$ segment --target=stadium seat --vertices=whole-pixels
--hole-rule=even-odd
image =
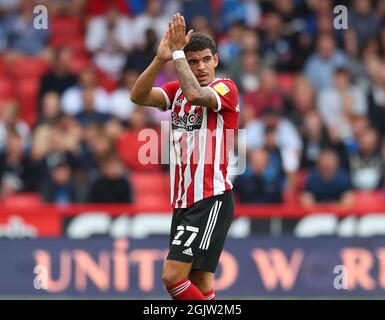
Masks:
[[[9,78],[5,77],[0,77],[0,100],[6,100],[11,99],[14,97],[14,93],[13,84],[11,80]]]
[[[71,71],[75,73],[76,74],[80,73],[81,71],[82,70],[90,64],[90,59],[87,53],[80,53],[74,55],[72,61],[71,59],[71,63],[70,67]]]
[[[75,55],[80,54],[86,52],[84,44],[84,40],[82,36],[74,36],[70,34],[62,37],[55,37],[51,39],[50,44],[53,47],[66,46],[70,47],[73,51]]]
[[[131,182],[134,187],[135,201],[136,205],[143,205],[151,203],[158,204],[169,204],[169,174],[161,172],[132,172],[131,177]]]
[[[5,63],[1,57],[0,58],[0,77],[5,76],[7,73],[7,68]]]
[[[41,196],[37,193],[17,193],[19,194],[15,194],[7,196],[4,200],[3,205],[10,208],[10,207],[15,208],[34,208],[42,206],[44,204],[42,201]]]
[[[73,37],[79,35],[81,36],[82,32],[82,22],[79,18],[72,16],[53,16],[51,19],[50,23],[51,33],[51,37],[54,38],[73,36]]]
[[[49,64],[46,60],[36,57],[25,57],[16,59],[12,66],[12,69],[10,69],[10,75],[16,79],[35,78],[40,78],[43,74],[47,72],[49,68]]]
[[[384,204],[385,202],[385,193],[382,191],[355,191],[355,197],[356,203],[359,203],[360,205],[371,204],[371,205],[376,204]]]
[[[17,92],[17,96],[20,98],[36,98],[38,94],[40,83],[39,79],[31,78],[26,78],[22,79],[19,79],[14,83],[16,87]]]

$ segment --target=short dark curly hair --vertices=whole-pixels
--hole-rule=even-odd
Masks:
[[[185,46],[184,51],[185,53],[190,52],[203,51],[201,50],[209,49],[213,55],[216,53],[216,46],[214,41],[211,36],[208,35],[200,32],[194,32],[188,44]]]

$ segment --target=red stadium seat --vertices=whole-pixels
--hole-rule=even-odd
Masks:
[[[47,72],[49,68],[49,63],[45,60],[40,58],[34,57],[22,57],[24,58],[19,58],[15,60],[10,71],[10,75],[16,78],[40,78],[43,74]]]
[[[24,79],[19,79],[14,83],[16,88],[17,96],[20,98],[35,98],[37,97],[40,84],[40,80],[35,78],[22,78]]]
[[[131,177],[131,182],[134,187],[135,199],[136,204],[140,205],[143,204],[153,203],[161,205],[168,204],[169,202],[169,174],[161,172],[132,172]]]
[[[0,58],[0,77],[5,76],[7,73],[7,68],[5,63],[1,57]]]
[[[72,16],[53,16],[51,19],[50,24],[51,34],[52,38],[73,36],[72,37],[81,35],[83,30],[82,22],[79,18]]]
[[[53,37],[51,40],[50,45],[53,47],[66,46],[70,47],[73,51],[75,55],[80,54],[86,52],[84,42],[84,40],[82,36],[78,36],[66,35],[67,36],[59,37]]]
[[[20,79],[15,82],[17,93],[17,97],[20,107],[21,114],[21,118],[27,122],[31,127],[35,123],[37,110],[37,99],[39,87],[40,83],[38,79],[28,78],[24,79]]]
[[[72,59],[71,62],[70,68],[73,73],[77,74],[81,72],[81,70],[82,70],[90,64],[90,59],[88,55],[89,54],[84,53],[82,54],[75,54]]]
[[[7,207],[18,208],[34,208],[39,207],[43,205],[42,199],[38,193],[18,193],[20,194],[15,194],[7,196],[4,200],[3,205]]]
[[[118,137],[116,144],[116,149],[119,157],[122,161],[126,167],[133,171],[149,172],[153,172],[160,171],[161,167],[159,160],[155,163],[144,164],[139,161],[138,156],[143,145],[146,144],[146,148],[154,148],[151,150],[160,150],[160,143],[159,132],[157,132],[159,138],[150,140],[146,142],[139,140],[139,135],[142,130],[137,130],[133,131],[127,130]],[[160,157],[160,153],[156,156]]]
[[[370,205],[377,204],[384,204],[385,202],[385,192],[383,191],[355,191],[355,199],[356,203],[361,204],[372,204]]]
[[[0,100],[6,100],[10,99],[14,97],[14,90],[12,81],[9,78],[5,77],[0,77]]]

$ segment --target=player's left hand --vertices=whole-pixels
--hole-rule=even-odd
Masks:
[[[183,16],[178,13],[174,15],[171,22],[169,22],[169,37],[168,42],[171,52],[173,52],[177,50],[183,50],[184,48],[188,43],[192,35],[193,31],[194,30],[190,30],[186,35],[186,26],[185,21]]]

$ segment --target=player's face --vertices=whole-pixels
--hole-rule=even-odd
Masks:
[[[218,55],[216,54],[213,55],[209,48],[201,51],[190,51],[186,53],[186,57],[191,69],[198,81],[201,86],[205,86],[211,83],[215,78],[215,69],[218,64]]]

